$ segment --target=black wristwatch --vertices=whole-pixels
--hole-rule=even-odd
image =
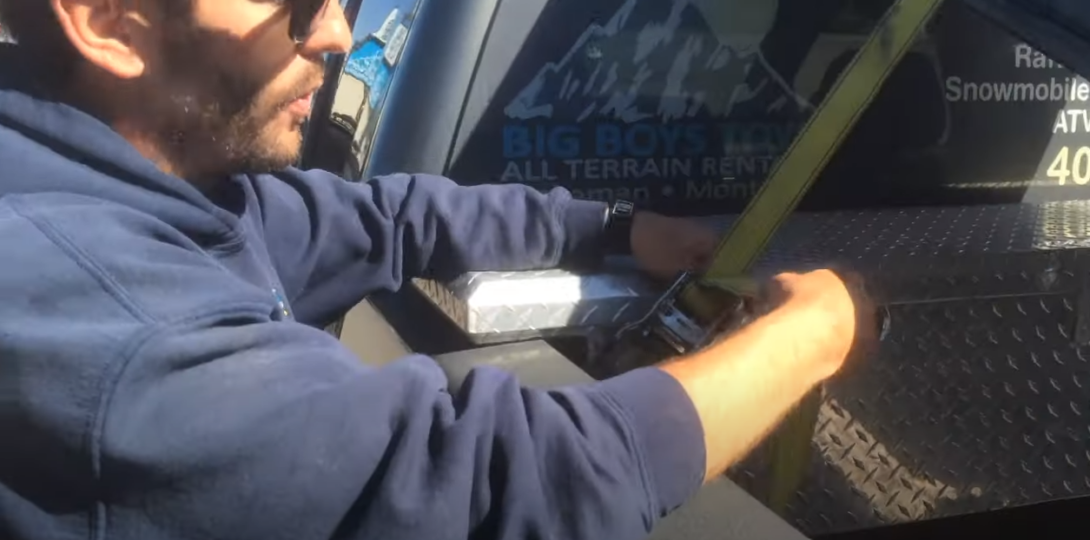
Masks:
[[[607,207],[604,226],[604,246],[607,255],[626,255],[631,254],[631,236],[633,217],[635,213],[635,204],[625,200],[617,200]]]

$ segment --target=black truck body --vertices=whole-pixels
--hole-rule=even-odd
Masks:
[[[1049,538],[1075,536],[1079,510],[1090,506],[1090,314],[1090,81],[1090,20],[1090,5],[1076,0],[950,0],[892,76],[793,217],[779,232],[757,270],[759,274],[846,261],[864,272],[891,303],[891,336],[874,359],[828,384],[813,442],[814,457],[806,480],[782,518],[800,532],[820,538],[918,538],[974,534],[988,536],[1023,528]],[[560,185],[585,198],[633,200],[660,213],[696,216],[724,229],[739,214],[891,1],[835,0],[405,0],[385,2],[346,0],[358,43],[350,55],[332,62],[308,132],[304,165],[336,171],[350,180],[399,171],[442,173],[462,183],[522,182],[543,188]],[[396,294],[371,299],[410,349],[450,358],[452,374],[506,354],[529,359],[519,366],[546,385],[587,375],[548,376],[569,361],[599,377],[618,370],[599,353],[611,329],[649,309],[660,289],[633,272],[631,262],[619,258],[594,275],[555,271],[468,275],[449,283],[418,281]],[[662,537],[723,538],[719,524],[681,526]],[[718,512],[745,521],[751,499]],[[730,476],[749,490],[745,465]]]

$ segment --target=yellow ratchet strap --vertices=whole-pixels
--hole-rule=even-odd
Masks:
[[[697,321],[710,322],[722,310],[721,291],[737,296],[751,296],[754,292],[753,282],[747,276],[773,236],[795,208],[877,94],[891,73],[913,44],[942,4],[942,0],[897,0],[885,13],[851,63],[845,68],[828,94],[776,164],[765,182],[720,243],[711,262],[701,278],[680,292],[680,303]],[[809,463],[812,440],[820,404],[820,389],[803,400],[769,440],[770,483],[765,502],[773,511],[783,514],[788,502],[803,481]]]

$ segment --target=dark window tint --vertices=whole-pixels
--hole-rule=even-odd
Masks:
[[[543,188],[562,184],[583,198],[631,198],[666,212],[719,213],[740,210],[756,190],[889,5],[889,0],[537,0],[536,20],[522,33],[504,30],[519,23],[502,16],[513,0],[503,4],[487,45],[456,146],[449,175],[462,182],[525,182]],[[809,210],[906,204],[958,204],[1084,197],[1090,174],[1089,84],[954,1],[948,4],[897,69],[804,202]],[[489,62],[500,50],[518,50],[509,63]]]

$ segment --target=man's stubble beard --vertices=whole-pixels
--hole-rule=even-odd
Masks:
[[[280,170],[297,162],[302,135],[301,126],[296,126],[294,135],[298,139],[285,145],[283,133],[277,133],[274,122],[293,95],[279,96],[275,101],[262,93],[269,81],[260,80],[226,60],[210,45],[217,38],[211,33],[179,21],[173,31],[168,32],[164,43],[163,70],[157,78],[166,98],[154,106],[160,110],[148,116],[155,118],[151,135],[155,144],[178,175],[197,181],[243,173],[253,174]],[[290,88],[297,94],[305,89]],[[302,80],[296,86],[310,83]]]

